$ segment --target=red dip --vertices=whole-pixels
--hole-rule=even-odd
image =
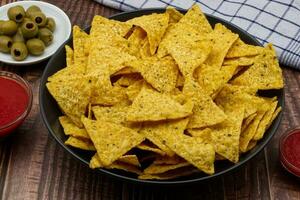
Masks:
[[[300,177],[300,129],[295,129],[282,137],[281,139],[280,146],[281,162],[283,166],[284,167],[290,172],[295,175]]]
[[[16,81],[12,79],[0,76],[0,127],[6,126],[7,125],[13,122],[24,113],[27,108],[29,100],[29,96],[25,88],[20,84]]]

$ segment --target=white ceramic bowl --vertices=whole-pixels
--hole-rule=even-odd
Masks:
[[[71,24],[69,19],[67,15],[59,8],[51,4],[45,2],[37,1],[23,1],[19,2],[16,2],[4,5],[5,6],[0,7],[0,20],[8,20],[7,14],[8,8],[18,5],[23,6],[25,10],[30,6],[34,5],[38,6],[47,17],[51,17],[55,20],[56,24],[56,29],[53,34],[54,38],[52,44],[48,46],[43,54],[39,56],[35,56],[29,55],[25,60],[21,61],[16,61],[12,58],[10,54],[0,53],[0,62],[2,62],[13,65],[27,65],[37,63],[42,61],[48,58],[53,55],[62,44],[70,37],[71,31]]]

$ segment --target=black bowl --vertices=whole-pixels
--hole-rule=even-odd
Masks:
[[[42,117],[45,124],[51,135],[64,149],[77,159],[88,166],[92,154],[71,147],[64,144],[64,142],[67,138],[64,133],[62,128],[57,118],[62,115],[62,114],[56,102],[49,93],[46,87],[47,78],[62,68],[66,65],[65,60],[66,56],[65,53],[64,44],[53,56],[46,67],[43,74],[40,85],[40,108]],[[241,155],[239,163],[233,164],[225,161],[216,164],[215,167],[216,173],[213,175],[209,175],[201,174],[188,176],[176,179],[163,181],[151,180],[139,180],[135,176],[121,171],[102,169],[97,170],[102,173],[118,179],[134,183],[141,183],[155,185],[160,185],[174,186],[191,183],[195,183],[210,179],[232,171],[237,168],[243,165],[255,156],[264,148],[274,135],[280,123],[282,116],[281,112],[264,135],[264,138],[258,142],[256,147],[246,154]],[[242,40],[249,44],[262,46],[258,41],[246,32],[229,22],[211,15],[206,15],[209,22],[213,25],[217,23],[222,23],[231,30],[239,35]],[[164,9],[147,9],[137,11],[120,13],[109,18],[113,19],[123,21],[139,16],[156,12],[157,13],[161,13],[165,11]],[[267,96],[277,96],[280,106],[283,107],[284,101],[283,89],[279,90],[276,90],[261,92],[260,95]],[[65,44],[72,46],[72,37]],[[181,10],[184,14],[187,11]],[[85,29],[88,33],[89,28]]]

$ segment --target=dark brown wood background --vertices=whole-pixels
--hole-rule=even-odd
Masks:
[[[299,126],[300,118],[300,72],[287,68],[283,69],[286,83],[285,92],[286,105],[283,118],[280,127],[275,136],[269,144],[262,152],[243,167],[233,173],[217,178],[212,181],[192,186],[177,188],[154,188],[138,185],[133,185],[110,179],[91,170],[70,156],[51,138],[42,122],[39,112],[38,94],[40,78],[47,61],[36,65],[23,67],[8,66],[0,62],[0,70],[14,71],[30,82],[34,95],[33,105],[30,115],[19,129],[10,137],[0,142],[0,198],[5,199],[77,199],[81,200],[92,199],[139,199],[143,200],[158,199],[281,199],[300,199],[300,180],[290,175],[282,169],[278,160],[278,143],[280,135],[287,129]],[[91,0],[48,0],[47,2],[54,4],[66,12],[72,23],[85,27],[91,23],[92,17],[96,14],[107,16],[120,12],[103,6]],[[0,0],[1,6],[13,1],[7,0]]]

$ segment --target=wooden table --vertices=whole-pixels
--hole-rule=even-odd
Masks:
[[[12,71],[20,75],[30,82],[34,95],[33,106],[29,116],[15,134],[0,143],[0,196],[4,199],[91,199],[139,199],[143,200],[152,199],[264,199],[300,199],[300,184],[299,180],[285,172],[278,161],[278,145],[279,137],[285,130],[299,125],[300,119],[300,72],[284,67],[286,105],[282,122],[275,136],[269,144],[262,152],[243,167],[233,173],[217,178],[212,181],[203,183],[185,188],[152,188],[139,185],[133,185],[110,179],[91,170],[76,160],[67,153],[50,137],[40,117],[39,110],[38,94],[40,78],[47,61],[36,65],[24,67],[18,67],[10,66],[0,63],[0,70]],[[49,0],[49,2],[59,7],[67,13],[73,25],[88,26],[95,14],[107,16],[120,12],[103,6],[90,0]],[[11,0],[0,0],[1,6],[11,2]]]

